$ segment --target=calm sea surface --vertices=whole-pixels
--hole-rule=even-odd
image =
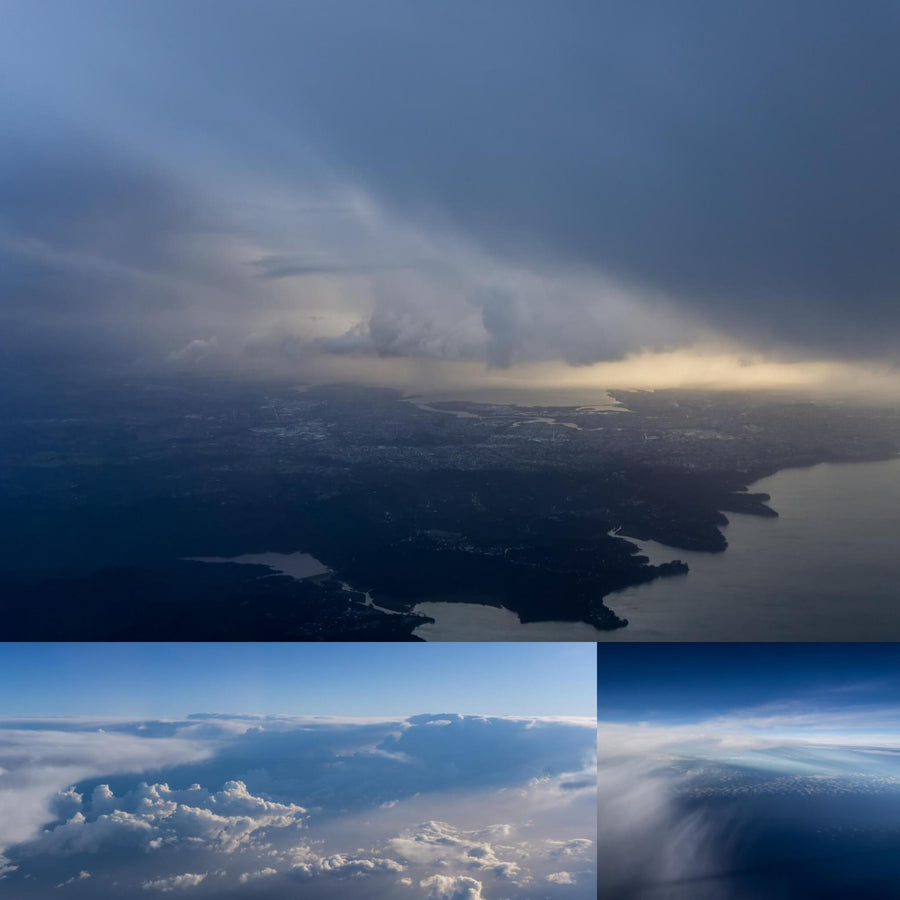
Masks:
[[[689,574],[632,588],[606,597],[606,604],[631,623],[625,630],[601,633],[599,640],[760,641],[770,640],[859,641],[900,641],[900,459],[874,463],[822,464],[811,468],[787,470],[753,484],[751,490],[770,492],[778,520],[729,513],[730,524],[724,531],[730,547],[722,554],[703,554],[671,549],[651,542],[640,543],[653,563],[680,557],[691,566]]]

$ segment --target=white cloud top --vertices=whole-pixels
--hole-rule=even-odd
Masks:
[[[17,791],[27,798],[47,764],[42,748],[56,740],[55,785],[42,785],[41,803],[23,808],[29,817],[8,831],[16,837],[6,845],[5,883],[24,891],[23,900],[65,893],[74,898],[105,897],[112,891],[179,892],[212,897],[225,890],[250,897],[262,889],[273,898],[303,896],[390,898],[400,889],[420,898],[525,899],[535,884],[594,900],[593,837],[596,811],[593,774],[594,730],[584,721],[444,715],[415,716],[403,721],[338,721],[279,718],[212,717],[180,722],[118,722],[83,733],[78,722],[61,723],[55,731],[0,728],[0,740],[13,741],[20,754],[8,753],[3,767],[18,766],[18,781],[10,789],[7,809],[14,810]],[[25,756],[31,737],[37,750],[33,772]],[[560,871],[575,872],[566,882]]]
[[[207,878],[207,873],[199,874],[184,873],[186,874],[174,876],[168,878],[145,882],[142,886],[144,890],[154,890],[165,892],[197,886]]]

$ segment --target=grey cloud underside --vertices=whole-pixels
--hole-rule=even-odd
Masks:
[[[0,340],[0,366],[62,368],[99,359],[108,365],[134,362],[135,358],[187,343],[183,336],[186,322],[211,308],[227,314],[220,299],[228,294],[226,270],[205,260],[197,242],[201,236],[213,234],[217,226],[210,204],[205,205],[174,178],[146,161],[122,158],[76,131],[66,128],[56,133],[45,132],[11,138],[0,153],[0,319],[4,336]]]
[[[366,175],[384,200],[445,217],[518,262],[596,268],[641,286],[663,290],[740,337],[807,344],[833,352],[890,349],[900,283],[895,241],[900,215],[900,179],[894,163],[900,144],[896,111],[900,66],[894,47],[900,21],[895,4],[873,3],[852,16],[841,3],[754,4],[740,9],[713,3],[657,4],[553,6],[500,4],[439,16],[396,14],[397,29],[380,29],[363,13],[347,38],[360,64],[337,73],[323,57],[315,60],[331,74],[329,96],[306,95],[335,151]],[[876,321],[860,324],[860,308]]]
[[[11,4],[4,67],[23,92],[0,97],[12,123],[39,121],[36,152],[0,155],[3,316],[45,356],[79,342],[135,355],[147,340],[127,328],[140,314],[107,315],[121,297],[160,309],[193,309],[218,327],[223,311],[205,295],[235,274],[185,247],[185,237],[220,228],[256,243],[261,251],[237,290],[245,313],[268,302],[250,287],[270,281],[352,277],[369,283],[373,315],[320,350],[487,360],[500,367],[522,359],[562,359],[574,364],[614,358],[641,347],[689,343],[700,326],[764,348],[843,356],[893,354],[900,314],[900,267],[894,239],[900,228],[900,119],[900,59],[895,50],[900,14],[895,3],[877,0],[852,10],[836,0],[728,5],[717,3],[557,3],[268,3],[261,8],[248,2],[130,5]],[[431,259],[417,247],[365,243],[331,223],[327,247],[311,247],[288,226],[222,222],[181,188],[205,170],[208,159],[293,196],[352,184],[410,228],[432,236]],[[659,324],[639,304],[610,310],[604,282],[591,288],[593,278],[611,279],[638,298],[665,298],[670,320]],[[199,333],[187,314],[177,328],[150,330],[167,352],[223,331],[216,326]],[[116,264],[103,272],[21,251],[21,242],[37,238],[43,246]],[[103,160],[70,151],[71,120],[106,146]],[[137,283],[114,266],[179,278],[180,289]],[[179,177],[147,176],[135,147]],[[520,270],[547,281],[538,291],[507,277]],[[452,258],[459,241],[479,247],[484,259]],[[589,285],[572,291],[571,277]]]
[[[505,3],[423,7],[407,3],[359,4],[339,12],[328,4],[272,5],[267,16],[252,22],[240,4],[214,15],[211,39],[192,43],[198,67],[231,80],[224,48],[240,25],[248,52],[269,48],[254,73],[231,84],[246,97],[260,98],[288,128],[302,129],[375,190],[383,201],[430,220],[448,220],[519,261],[594,267],[674,294],[719,324],[766,340],[783,338],[830,348],[883,349],[885,324],[895,325],[900,274],[894,243],[900,216],[900,179],[894,163],[900,148],[900,128],[895,112],[900,86],[900,61],[894,51],[900,16],[894,3],[876,1],[850,13],[840,2],[758,3],[739,8],[710,2],[688,2],[674,12],[670,4],[597,4]],[[878,320],[874,327],[859,324],[859,307]]]

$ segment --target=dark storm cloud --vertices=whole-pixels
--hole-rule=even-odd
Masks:
[[[876,351],[892,347],[900,274],[894,240],[900,223],[900,180],[895,163],[900,147],[900,58],[895,52],[900,16],[895,3],[871,3],[851,14],[845,3],[765,3],[732,4],[499,4],[419,9],[406,5],[369,7],[338,33],[332,21],[315,21],[355,62],[339,69],[324,56],[316,59],[328,91],[303,92],[333,149],[367,178],[385,201],[446,218],[517,261],[599,268],[637,285],[666,291],[738,336],[769,342],[791,341],[830,351]],[[507,341],[515,337],[502,304],[485,311]]]
[[[67,367],[102,358],[107,364],[132,360],[165,338],[170,323],[165,318],[198,301],[198,294],[187,289],[192,281],[205,282],[208,292],[221,275],[195,255],[184,241],[213,228],[213,218],[185,188],[146,161],[110,153],[74,130],[61,128],[9,139],[0,151],[0,320],[4,337],[0,340],[0,363],[16,367]]]
[[[101,166],[72,162],[60,142],[30,158],[0,157],[3,213],[14,237],[36,233],[44,241],[167,272],[175,265],[170,240],[197,226],[190,211],[158,181],[130,178],[135,146],[161,157],[188,180],[201,175],[210,160],[228,159],[232,171],[294,189],[332,184],[355,184],[397,215],[429,233],[474,241],[496,260],[534,272],[612,277],[639,295],[664,296],[708,326],[761,347],[795,346],[819,354],[871,356],[891,352],[900,320],[900,266],[893,242],[900,229],[900,118],[899,6],[886,0],[851,8],[844,2],[668,2],[292,3],[269,1],[261,7],[250,2],[9,4],[1,74],[22,90],[0,97],[13,123],[61,111],[98,135],[116,135]],[[482,315],[484,357],[496,365],[548,355],[577,363],[612,357],[660,340],[620,320],[595,324],[581,298],[543,297],[535,304],[479,284],[463,302]],[[296,255],[285,236],[255,267],[264,277],[377,275],[383,260]],[[19,254],[3,276],[3,304],[51,303],[65,294],[72,305],[89,304],[97,285],[75,279],[45,286]],[[392,338],[391,351],[450,353],[457,343],[428,332],[427,339]],[[376,317],[392,321],[410,302],[375,299]],[[435,317],[427,304],[412,325],[401,315],[405,336]],[[351,331],[336,349],[359,345]]]
[[[122,161],[104,150],[77,139],[70,133],[46,134],[41,138],[8,141],[0,151],[0,207],[4,232],[20,240],[39,242],[51,251],[98,254],[110,260],[139,267],[170,266],[174,255],[170,240],[199,227],[202,221],[187,197],[149,165]]]

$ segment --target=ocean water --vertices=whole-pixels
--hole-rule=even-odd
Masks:
[[[750,490],[771,493],[771,506],[780,514],[777,520],[729,513],[730,523],[723,531],[730,544],[723,554],[705,554],[673,549],[651,542],[639,542],[654,563],[679,558],[690,564],[689,574],[630,588],[606,597],[607,605],[630,622],[628,628],[600,634],[599,640],[758,641],[900,641],[900,459],[880,462],[848,464],[822,464],[810,468],[785,470],[754,484]]]
[[[277,573],[287,575],[299,580],[327,573],[331,570],[314,557],[304,552],[283,553],[271,552],[245,554],[234,557],[198,557],[188,558],[192,561],[215,563],[232,563],[267,566]]]
[[[533,622],[525,624],[520,622],[517,614],[505,608],[475,603],[428,601],[416,605],[412,611],[432,617],[435,621],[418,627],[413,633],[427,641],[597,641],[604,634],[585,622]]]

